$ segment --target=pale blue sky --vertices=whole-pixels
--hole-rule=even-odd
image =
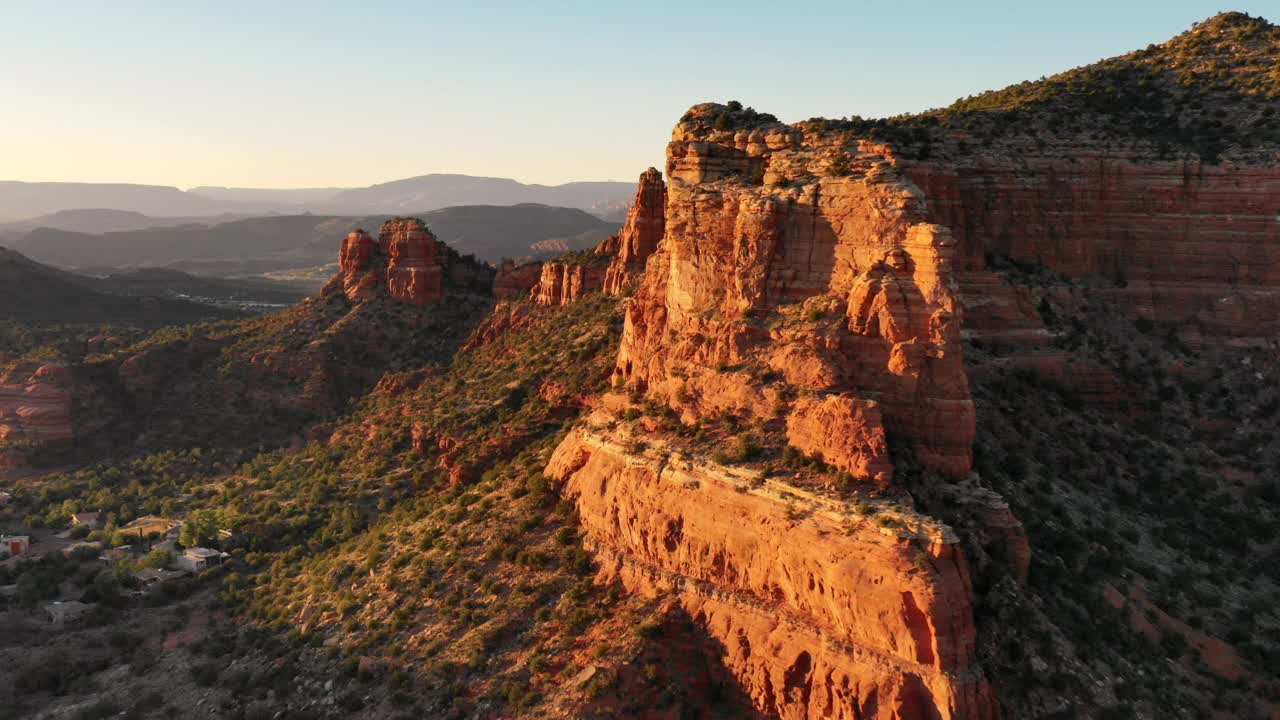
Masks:
[[[233,185],[258,187],[355,186],[433,172],[494,175],[546,183],[593,179],[633,180],[647,165],[660,165],[672,125],[689,106],[701,101],[737,99],[789,122],[815,116],[883,116],[948,104],[955,98],[1060,71],[1167,39],[1214,13],[1231,8],[1278,20],[1280,2],[1239,2],[1231,7],[1194,0],[1037,2],[802,2],[389,2],[77,2],[0,0],[0,179]]]

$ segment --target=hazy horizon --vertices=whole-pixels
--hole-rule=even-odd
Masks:
[[[0,122],[0,179],[30,182],[82,182],[267,189],[359,187],[428,174],[467,174],[549,186],[578,181],[633,181],[646,166],[660,165],[666,138],[682,112],[699,101],[736,99],[790,122],[814,116],[886,116],[944,106],[961,97],[1054,73],[1166,40],[1219,11],[1233,9],[1265,16],[1276,12],[1255,1],[1227,8],[1206,2],[1131,3],[1127,8],[1095,0],[1050,10],[1005,1],[972,8],[927,1],[908,8],[819,3],[803,14],[756,2],[717,3],[690,8],[676,4],[534,7],[502,3],[428,8],[388,2],[341,10],[288,2],[266,8],[234,3],[199,9],[131,3],[6,6],[0,15],[7,27],[19,29],[0,50],[0,63],[22,70],[0,76],[0,94],[11,107]]]

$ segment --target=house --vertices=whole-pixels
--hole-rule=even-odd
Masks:
[[[147,538],[153,536],[167,536],[175,530],[180,527],[180,523],[172,519],[156,516],[144,516],[133,521],[121,528],[121,532],[127,537]]]
[[[82,603],[78,601],[66,601],[64,602],[55,602],[45,606],[44,610],[54,625],[60,627],[78,622],[94,609],[95,605]]]
[[[155,585],[161,584],[186,576],[185,572],[178,570],[155,569],[149,568],[135,572],[134,577],[140,581],[144,587],[149,587]]]
[[[105,550],[98,556],[100,560],[109,564],[114,565],[126,559],[133,557],[135,548],[131,545],[123,545],[118,547]]]
[[[77,526],[83,525],[93,529],[97,529],[103,526],[100,510],[96,512],[89,512],[77,513],[72,516],[72,525]]]
[[[6,556],[15,557],[25,555],[29,551],[30,545],[30,540],[29,536],[16,536],[0,535],[0,557]]]
[[[209,567],[221,564],[229,555],[216,550],[196,547],[197,548],[188,548],[180,555],[175,558],[174,564],[178,567],[193,574],[197,574],[204,571]]]

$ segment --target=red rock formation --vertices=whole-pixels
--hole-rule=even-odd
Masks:
[[[578,429],[557,450],[546,470],[577,503],[589,546],[597,553],[603,579],[618,579],[631,590],[653,595],[674,591],[687,610],[724,648],[722,659],[760,710],[770,716],[790,718],[995,718],[999,712],[988,685],[973,660],[975,640],[967,565],[949,529],[905,519],[906,529],[887,531],[856,515],[841,502],[791,495],[790,505],[775,487],[750,488],[751,477],[658,448],[638,455],[606,436]]]
[[[354,302],[369,300],[376,296],[385,284],[385,267],[380,263],[372,263],[373,257],[380,252],[376,240],[363,230],[357,230],[350,233],[343,241],[340,252],[340,267],[343,289],[348,298]]]
[[[377,244],[387,257],[387,274],[388,288],[392,297],[402,302],[418,305],[431,304],[440,300],[444,297],[443,267],[445,259],[445,250],[431,232],[417,219],[394,219],[383,224]]]
[[[622,229],[607,251],[614,256],[604,279],[604,291],[614,295],[620,294],[642,274],[648,257],[653,254],[664,234],[665,222],[666,186],[659,171],[652,167],[641,174],[636,194]]]
[[[534,287],[539,285],[542,274],[542,262],[532,262],[516,265],[514,261],[504,260],[498,268],[494,283],[493,294],[499,299],[514,299],[528,296]]]
[[[887,157],[854,147],[833,144],[772,121],[751,129],[717,130],[712,127],[719,106],[698,106],[676,127],[668,151],[668,192],[664,239],[627,313],[616,379],[695,416],[726,406],[767,419],[777,408],[777,389],[746,389],[740,381],[729,382],[722,367],[762,361],[790,384],[877,401],[887,429],[910,440],[928,467],[961,478],[969,471],[975,416],[961,360],[959,337],[960,315],[951,263],[953,242],[946,228],[928,224],[919,191],[896,171]],[[763,164],[763,186],[737,180]],[[830,321],[837,312],[845,317],[839,326]],[[830,171],[833,163],[844,166],[841,174]]]
[[[786,442],[858,477],[892,484],[888,437],[909,444],[926,468],[958,480],[969,477],[976,418],[961,355],[962,305],[954,267],[955,241],[947,227],[932,223],[921,190],[901,173],[887,148],[809,132],[754,115],[723,130],[722,106],[695,106],[675,129],[669,146],[663,235],[627,308],[615,384],[675,409],[689,423],[728,411],[763,425],[785,417]],[[558,448],[547,469],[575,502],[604,576],[643,592],[675,591],[684,607],[725,650],[723,660],[764,714],[793,718],[986,718],[999,710],[973,658],[974,628],[967,561],[949,528],[909,511],[878,526],[837,500],[816,496],[787,483],[673,452],[657,434],[644,437],[654,450],[638,454],[616,412],[630,403],[619,395],[603,398],[590,425],[615,431],[576,430]],[[998,497],[981,507],[991,553],[1005,555],[1019,577],[1026,573],[1025,535]],[[1021,319],[1029,305],[1015,292],[1001,296],[1001,313]],[[1038,341],[1045,335],[1033,308],[1018,331]]]
[[[72,396],[64,367],[21,363],[12,367],[0,377],[0,445],[26,444],[67,441],[73,438],[72,407]]]
[[[977,154],[962,161],[946,163],[904,163],[905,171],[927,195],[930,220],[949,226],[956,237],[966,268],[981,268],[987,251],[1038,262],[1075,278],[1099,273],[1124,282],[1120,295],[1140,316],[1166,321],[1196,321],[1198,333],[1241,340],[1260,339],[1280,332],[1280,172],[1274,165],[1256,167],[1153,159],[1130,153],[1099,153],[1088,148],[1058,149],[1050,157],[1030,147],[1023,153],[995,156]]]
[[[822,400],[811,398],[800,398],[787,421],[787,438],[789,443],[807,454],[859,477],[873,478],[879,484],[886,484],[893,478],[879,405],[873,401],[858,400],[846,395],[829,396]]]
[[[548,262],[543,265],[540,279],[533,291],[535,302],[541,305],[566,305],[591,292],[599,291],[602,287],[608,266],[594,262],[569,264],[557,262]]]
[[[423,305],[439,302],[444,296],[448,251],[418,219],[397,218],[383,223],[377,242],[364,230],[354,231],[345,238],[340,249],[340,275],[342,290],[352,302],[363,302],[386,294],[400,302]]]

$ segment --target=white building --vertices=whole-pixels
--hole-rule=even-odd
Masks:
[[[216,550],[196,547],[197,548],[188,548],[180,555],[175,558],[174,564],[178,567],[194,574],[202,572],[209,567],[221,564],[229,555]]]

